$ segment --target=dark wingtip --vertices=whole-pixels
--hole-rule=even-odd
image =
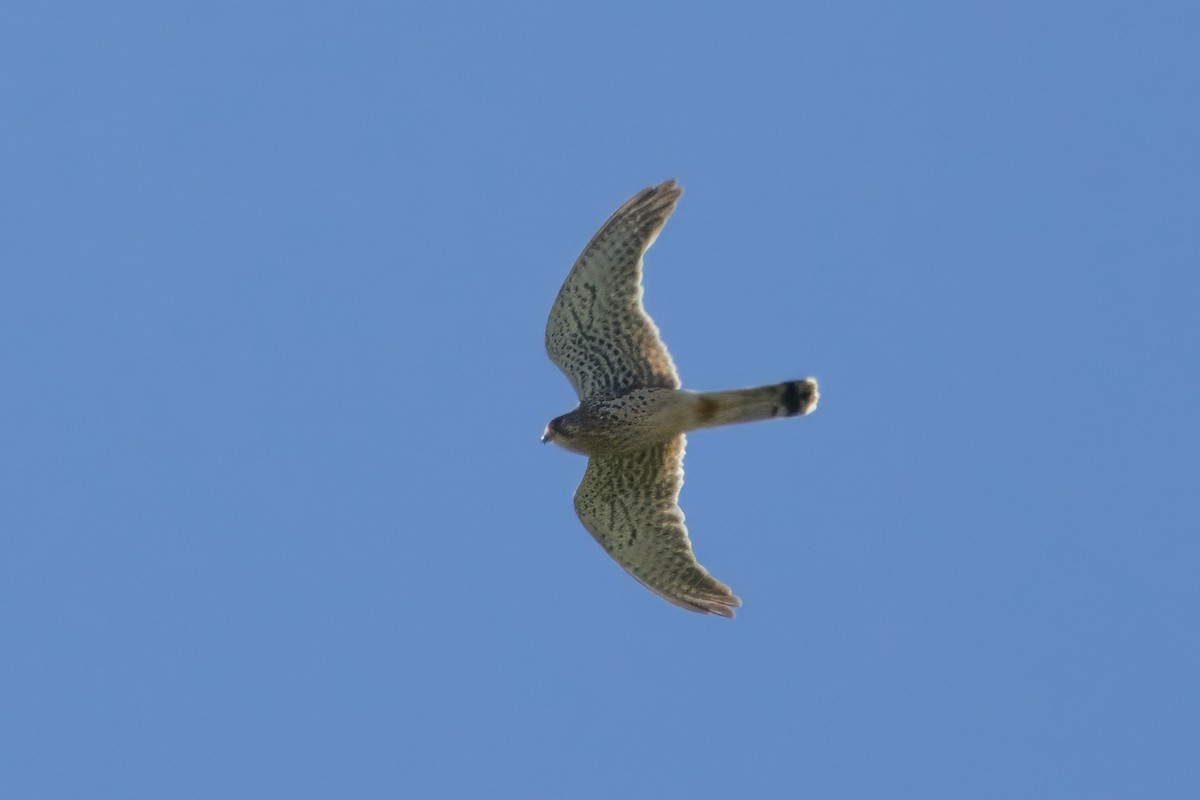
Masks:
[[[726,604],[715,602],[709,603],[704,606],[703,610],[725,618],[732,619],[735,617],[734,609],[741,606],[740,601],[734,598],[735,602]]]
[[[672,200],[677,200],[683,192],[682,187],[678,185],[676,178],[669,178],[669,179],[652,188],[651,191],[657,194],[670,195]]]
[[[673,177],[661,183],[646,187],[626,204],[632,206],[641,203],[653,203],[657,204],[664,201],[668,205],[673,205],[683,193],[683,189]]]

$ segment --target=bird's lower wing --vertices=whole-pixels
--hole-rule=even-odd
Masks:
[[[692,611],[731,617],[741,602],[726,585],[712,577],[693,555],[682,512],[676,500],[683,480],[682,461],[686,438],[680,436],[664,444],[628,455],[592,456],[575,497],[575,509],[582,523],[612,557],[639,581],[671,603]]]

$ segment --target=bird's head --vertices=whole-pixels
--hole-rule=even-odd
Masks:
[[[552,419],[546,427],[542,437],[542,443],[548,443],[552,442],[570,450],[577,450],[577,444],[575,438],[579,431],[574,412]]]

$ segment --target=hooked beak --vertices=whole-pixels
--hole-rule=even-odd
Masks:
[[[541,438],[542,443],[545,444],[551,441],[554,435],[552,431],[548,425]]]

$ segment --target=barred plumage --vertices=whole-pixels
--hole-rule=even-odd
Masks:
[[[638,193],[615,212],[584,250],[565,281],[550,312],[545,338],[548,356],[566,374],[581,400],[578,408],[549,422],[542,440],[589,456],[588,468],[574,498],[577,515],[605,550],[638,580],[670,602],[690,610],[730,617],[741,602],[727,586],[711,576],[695,559],[677,500],[683,477],[684,433],[696,429],[812,412],[818,402],[817,382],[812,378],[753,388],[704,393],[681,390],[675,367],[655,325],[642,306],[642,258],[673,211],[682,190],[671,180]]]

